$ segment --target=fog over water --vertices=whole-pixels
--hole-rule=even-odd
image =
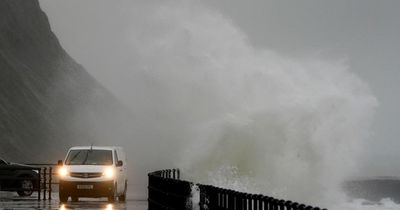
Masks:
[[[123,142],[109,142],[123,145],[128,152],[133,180],[138,188],[132,190],[137,194],[145,194],[146,173],[152,170],[173,167],[181,168],[185,178],[198,182],[207,183],[239,190],[264,193],[273,196],[336,209],[365,209],[358,200],[348,204],[340,186],[343,180],[358,174],[364,153],[365,143],[371,134],[371,125],[378,102],[366,83],[350,69],[346,61],[341,59],[329,59],[316,55],[290,56],[267,49],[254,48],[249,42],[247,35],[227,17],[197,1],[160,2],[96,1],[78,1],[41,1],[43,9],[48,13],[52,27],[67,51],[104,85],[133,113],[134,119],[126,127],[130,137]],[[373,205],[372,209],[395,209],[396,205],[388,199],[379,204]],[[55,7],[72,11],[68,18],[57,18]]]

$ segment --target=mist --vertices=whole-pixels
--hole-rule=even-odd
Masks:
[[[198,182],[212,184],[237,190],[256,192],[318,205],[332,205],[339,200],[343,201],[340,185],[346,178],[356,175],[364,155],[365,140],[369,138],[371,122],[378,102],[366,83],[353,73],[344,59],[332,59],[319,57],[316,53],[296,57],[280,54],[268,49],[256,49],[250,43],[245,33],[228,18],[197,1],[144,1],[140,2],[122,1],[42,1],[41,6],[49,16],[52,27],[66,50],[106,87],[131,111],[132,116],[126,125],[115,124],[115,128],[107,128],[109,141],[103,138],[99,143],[124,146],[128,155],[132,187],[129,191],[140,197],[146,194],[146,174],[152,170],[175,167],[181,168],[185,178]],[[58,18],[53,8],[63,8],[70,11],[67,18]]]

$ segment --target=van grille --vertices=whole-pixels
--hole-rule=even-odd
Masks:
[[[71,177],[82,178],[94,178],[101,177],[103,173],[77,173],[71,172],[70,175]]]

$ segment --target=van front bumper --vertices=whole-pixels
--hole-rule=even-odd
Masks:
[[[86,197],[107,197],[114,194],[114,181],[93,182],[71,181],[66,181],[60,180],[59,189],[59,191],[64,193],[64,194],[69,196]]]

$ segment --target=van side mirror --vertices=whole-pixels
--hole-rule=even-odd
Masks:
[[[63,165],[63,161],[62,160],[58,160],[57,164],[58,166],[62,166]]]
[[[116,165],[118,167],[124,166],[123,165],[123,161],[121,160],[119,160]]]

